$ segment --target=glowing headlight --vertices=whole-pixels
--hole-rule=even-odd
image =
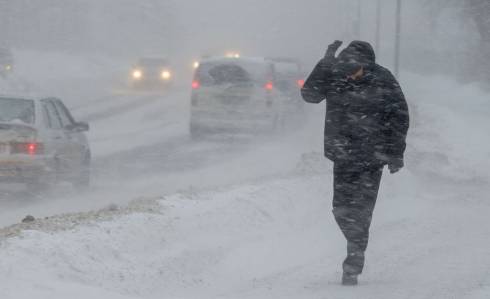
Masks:
[[[10,65],[6,65],[5,68],[5,70],[10,71],[12,68],[12,66]]]
[[[200,64],[198,61],[195,61],[193,64],[194,69],[195,69],[199,68]]]
[[[171,77],[172,76],[170,71],[162,71],[161,76],[161,78],[165,80],[169,80]]]
[[[143,71],[138,70],[134,70],[132,74],[133,78],[136,79],[141,79],[143,75],[142,72]]]
[[[229,52],[224,55],[228,58],[238,58],[236,59],[240,58],[240,54],[235,52]]]

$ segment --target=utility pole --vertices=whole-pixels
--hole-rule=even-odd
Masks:
[[[361,0],[358,0],[357,9],[357,20],[355,25],[355,29],[356,33],[355,34],[357,39],[360,40],[361,38],[361,27],[362,11],[362,7]]]
[[[377,0],[376,19],[376,25],[375,44],[375,49],[377,55],[380,51],[381,27],[381,0]]]
[[[395,48],[395,76],[399,78],[400,72],[400,54],[401,46],[400,48],[401,40],[401,18],[402,4],[402,0],[397,0],[396,13],[396,27]]]

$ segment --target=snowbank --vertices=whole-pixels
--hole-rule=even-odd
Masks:
[[[0,298],[64,298],[68,294],[83,294],[92,298],[313,298],[329,295],[333,298],[394,298],[422,298],[430,294],[435,298],[447,298],[455,294],[461,299],[474,290],[481,292],[479,285],[490,282],[485,277],[490,261],[486,253],[490,229],[486,226],[473,229],[480,223],[485,223],[490,207],[486,202],[438,197],[447,195],[445,191],[427,191],[421,195],[423,182],[417,180],[411,172],[407,171],[396,179],[389,177],[383,186],[373,227],[367,267],[359,288],[347,290],[339,286],[340,264],[344,254],[344,241],[330,214],[330,176],[318,174],[286,178],[273,181],[205,191],[190,190],[171,196],[138,200],[123,209],[110,208],[99,212],[58,216],[4,229],[1,234],[11,236],[3,239],[0,249],[3,257],[0,261]]]

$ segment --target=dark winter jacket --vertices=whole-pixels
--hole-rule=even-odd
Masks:
[[[325,156],[333,161],[343,161],[347,160],[372,163],[388,164],[395,159],[403,159],[406,144],[405,140],[409,126],[409,115],[406,101],[398,82],[388,70],[375,63],[375,55],[371,46],[367,42],[354,41],[336,57],[333,55],[326,57],[319,62],[305,83],[302,92],[303,99],[310,103],[319,103],[326,99],[327,107],[325,126]],[[363,77],[354,80],[349,77],[362,67],[364,71]]]

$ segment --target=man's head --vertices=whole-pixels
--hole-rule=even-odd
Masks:
[[[372,47],[368,42],[360,41],[352,41],[339,55],[337,60],[341,63],[356,63],[364,66],[375,63],[376,59],[375,53]]]
[[[346,78],[355,81],[360,79],[364,76],[365,70],[370,65],[375,63],[375,55],[374,51],[372,47],[369,43],[361,41],[354,41],[340,53],[337,60],[338,62],[336,66],[337,70],[341,74]]]

